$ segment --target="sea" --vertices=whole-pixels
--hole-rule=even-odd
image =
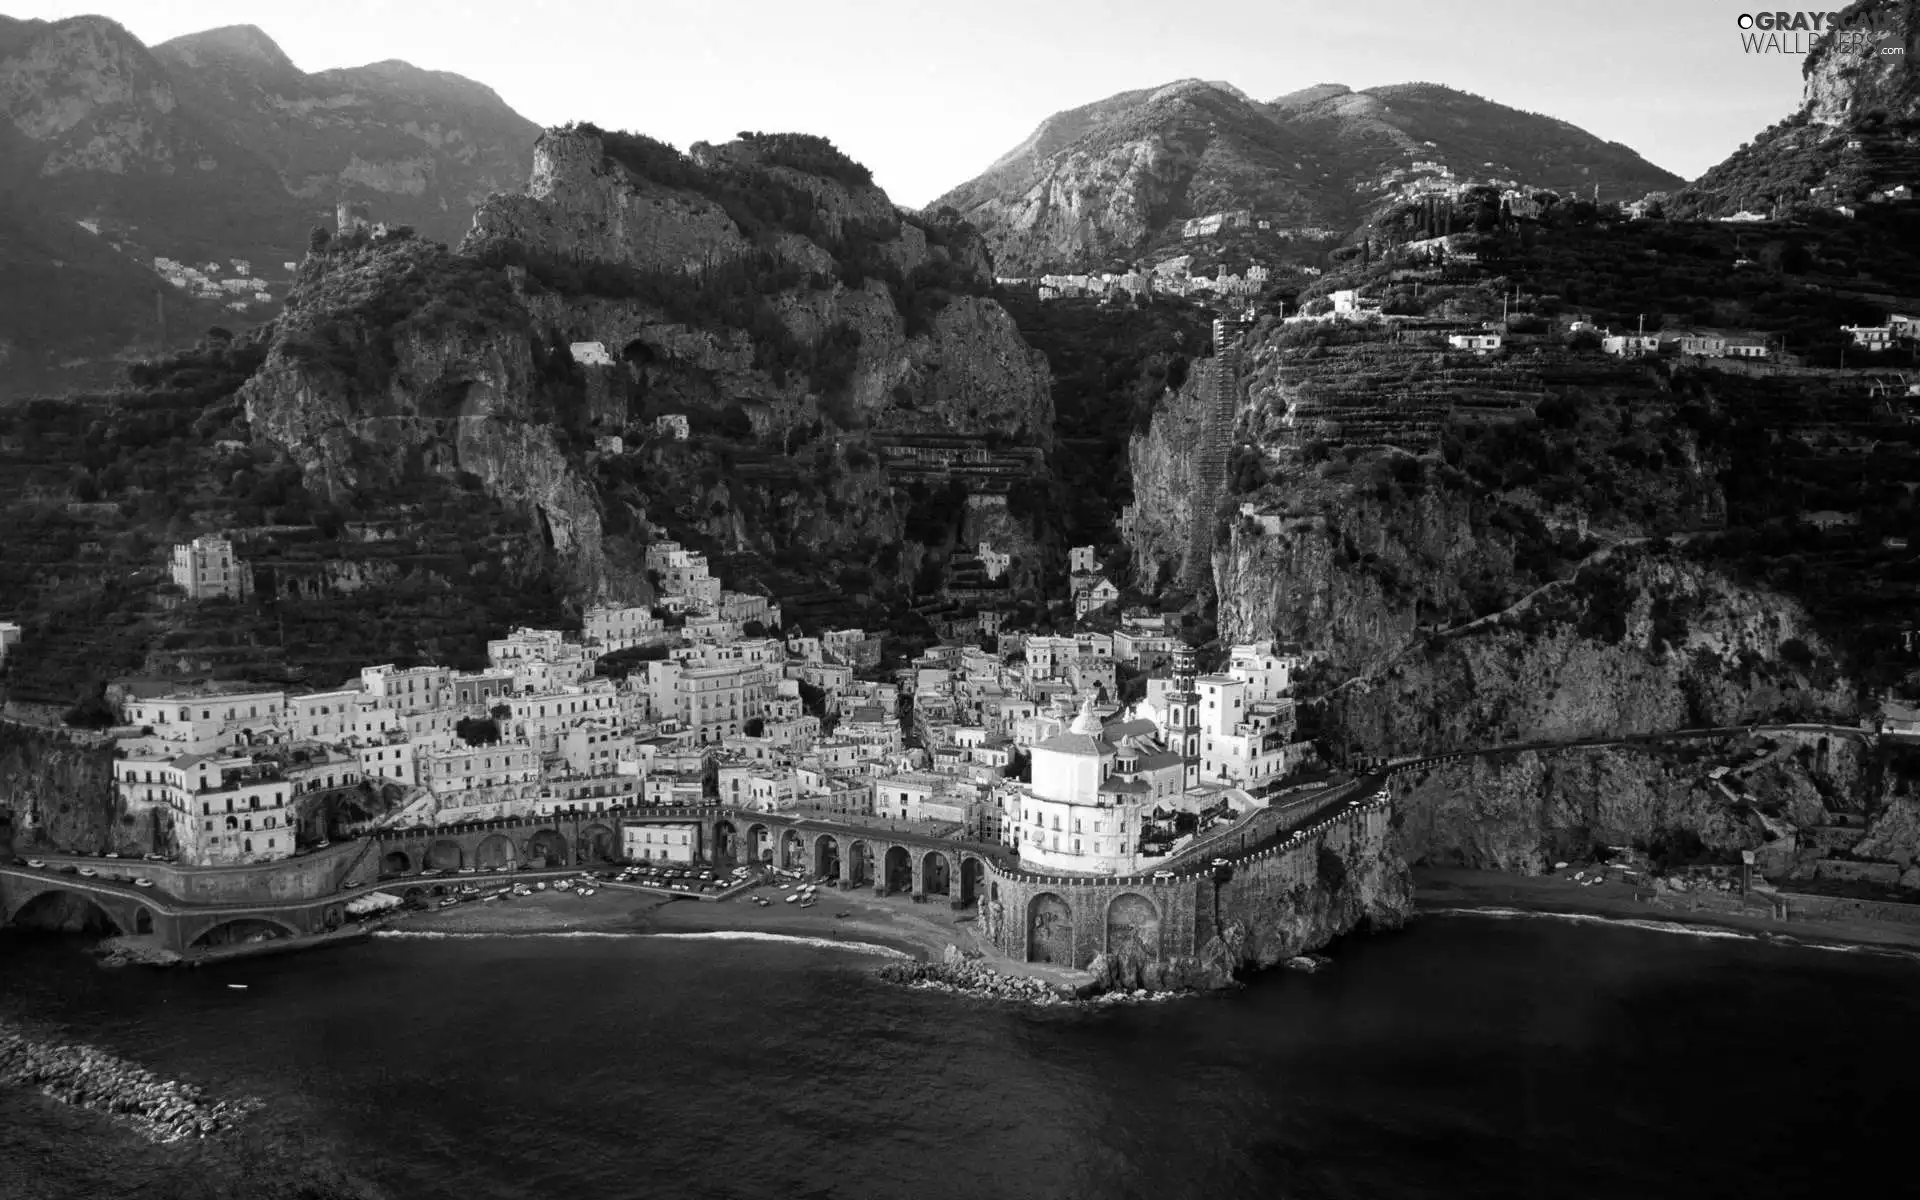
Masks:
[[[1341,941],[1320,973],[1268,972],[1237,992],[1099,1010],[1031,1008],[885,985],[873,978],[881,957],[814,942],[667,936],[391,936],[343,948],[198,970],[100,969],[76,942],[9,935],[0,944],[0,1017],[109,1050],[165,1075],[264,1103],[237,1131],[204,1142],[155,1147],[100,1115],[0,1087],[0,1195],[9,1200],[206,1197],[753,1200],[1043,1198],[1063,1200],[1786,1197],[1900,1193],[1920,1094],[1920,965],[1911,956],[1787,943],[1722,931],[1524,914],[1443,912],[1421,916],[1402,931]]]

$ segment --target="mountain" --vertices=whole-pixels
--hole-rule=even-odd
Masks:
[[[46,386],[45,379],[90,385],[117,372],[116,359],[151,350],[160,331],[152,293],[157,282],[184,303],[180,317],[210,306],[236,322],[268,315],[278,306],[313,225],[330,222],[337,200],[365,201],[375,219],[413,225],[429,236],[455,241],[465,230],[474,205],[490,191],[518,188],[538,130],[478,83],[393,62],[306,75],[260,30],[244,25],[189,35],[150,49],[112,20],[84,16],[53,22],[0,18],[0,166],[6,208],[81,227],[135,270],[97,279],[82,307],[61,298],[82,288],[56,287],[43,323],[66,334],[50,342],[13,323],[0,327],[0,340],[40,351],[38,370],[0,384],[0,395]],[[58,273],[78,255],[35,257],[34,274]],[[0,293],[25,288],[24,274],[0,280]],[[131,330],[125,342],[104,335],[107,328]],[[16,248],[45,240],[15,235]]]
[[[663,537],[704,552],[730,588],[773,593],[788,627],[884,626],[895,643],[932,640],[925,618],[948,569],[972,592],[1032,601],[1047,558],[1054,411],[1047,365],[992,296],[986,247],[969,227],[900,214],[863,168],[818,137],[757,134],[683,153],[648,138],[580,126],[548,131],[533,148],[527,188],[487,199],[458,249],[399,231],[354,230],[314,242],[276,319],[135,367],[123,392],[0,407],[0,609],[34,630],[7,658],[11,702],[68,706],[77,681],[126,673],[327,681],[353,677],[362,661],[483,661],[486,639],[513,625],[567,626],[593,600],[651,601],[644,546]],[[167,605],[154,592],[169,543],[211,530],[232,535],[254,572],[256,602],[225,611]],[[972,550],[987,541],[1016,560],[990,581]]]
[[[1602,198],[1634,197],[1681,182],[1620,144],[1605,142],[1563,121],[1517,110],[1438,85],[1418,83],[1360,91],[1327,83],[1259,104],[1231,85],[1190,80],[1126,93],[1047,118],[1028,139],[978,177],[937,199],[931,208],[951,207],[986,233],[1002,275],[1094,268],[1179,243],[1187,220],[1240,209],[1269,222],[1276,241],[1286,234],[1324,242],[1353,230],[1374,208],[1421,178],[1506,180],[1542,188],[1589,191],[1597,185]]]
[[[1900,185],[1920,185],[1920,69],[1914,62],[1920,46],[1920,0],[1862,0],[1845,9],[1831,27],[1838,32],[1820,40],[1806,56],[1802,104],[1794,113],[1754,138],[1673,198],[1679,215],[1724,216],[1743,210],[1761,212],[1787,205],[1830,207],[1868,202],[1876,192]]]

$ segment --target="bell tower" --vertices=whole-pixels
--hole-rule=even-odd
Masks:
[[[1199,778],[1200,739],[1199,698],[1195,684],[1196,656],[1192,648],[1183,644],[1176,647],[1172,654],[1172,685],[1167,694],[1167,714],[1165,738],[1169,752],[1179,755],[1183,761],[1186,787],[1198,786]]]

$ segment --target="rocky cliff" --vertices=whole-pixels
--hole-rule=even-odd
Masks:
[[[978,241],[961,231],[900,219],[877,188],[801,168],[796,144],[770,137],[701,150],[697,161],[641,139],[580,127],[550,131],[535,149],[527,192],[487,200],[457,254],[415,239],[345,239],[309,255],[262,367],[241,391],[251,432],[281,448],[301,467],[309,489],[336,505],[422,479],[470,485],[527,516],[535,545],[550,548],[572,592],[583,599],[644,595],[637,557],[648,530],[691,538],[721,554],[793,558],[803,547],[826,555],[810,565],[831,581],[842,568],[876,568],[904,583],[925,556],[900,550],[914,502],[873,441],[960,436],[1045,457],[1054,423],[1045,360],[1022,341],[1009,315],[988,297]],[[695,436],[684,446],[655,439],[653,417],[671,412],[692,418]],[[1034,571],[1039,557],[1030,522],[994,531]]]
[[[94,854],[110,851],[136,855],[150,850],[153,830],[122,814],[114,790],[110,748],[0,723],[0,788],[12,806],[14,846],[23,853],[37,846]]]
[[[1914,64],[1920,41],[1920,7],[1911,0],[1856,0],[1814,42],[1805,59],[1803,101],[1797,111],[1756,136],[1680,193],[1678,211],[1712,216],[1797,206],[1820,208],[1866,202],[1884,187],[1920,183],[1920,68]]]

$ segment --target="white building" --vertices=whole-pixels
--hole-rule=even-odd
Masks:
[[[214,757],[193,754],[175,757],[117,756],[114,773],[121,798],[130,814],[161,810],[163,835],[170,834],[180,864],[193,866],[232,865],[272,861],[290,856],[294,852],[297,821],[292,810],[293,789],[276,764],[256,762],[246,757]]]
[[[1032,747],[1032,783],[1019,798],[1015,818],[1016,842],[1022,865],[1027,869],[1109,874],[1130,872],[1136,863],[1139,828],[1139,802],[1102,791],[1112,773],[1117,749],[1105,736],[1088,699],[1070,727]]]
[[[615,606],[598,605],[587,608],[583,620],[583,633],[586,640],[598,643],[602,653],[609,653],[640,646],[660,644],[669,638],[662,620],[655,616],[649,606]]]
[[[190,599],[199,600],[218,598],[243,599],[251,593],[251,579],[244,562],[234,552],[232,544],[228,539],[212,535],[204,535],[187,544],[175,544],[172,558],[172,579]]]
[[[657,861],[687,863],[694,861],[698,840],[698,826],[664,823],[630,823],[623,826],[622,837],[624,856],[628,861]]]

